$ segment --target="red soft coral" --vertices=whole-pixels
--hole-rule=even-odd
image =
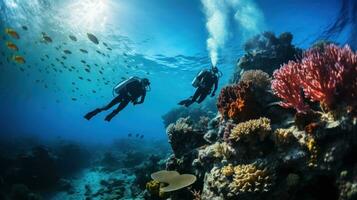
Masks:
[[[293,107],[299,112],[304,112],[308,110],[307,106],[304,102],[303,93],[307,99],[316,102],[318,102],[326,108],[331,109],[337,101],[343,102],[349,104],[354,103],[357,99],[357,54],[353,52],[348,46],[341,48],[335,45],[329,45],[324,47],[324,49],[312,49],[307,51],[301,61],[297,62],[290,62],[274,72],[274,79],[272,83],[272,89],[277,96],[283,99],[282,107]]]
[[[300,64],[292,61],[290,62],[274,72],[273,77],[274,75],[274,79],[272,82],[272,89],[275,94],[283,100],[280,105],[286,108],[295,108],[299,112],[304,113],[310,109],[304,102],[301,84],[300,85],[301,80],[299,72],[300,70]]]

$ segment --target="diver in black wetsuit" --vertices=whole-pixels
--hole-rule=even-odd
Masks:
[[[138,104],[142,104],[144,102],[147,90],[149,89],[150,84],[149,80],[145,78],[141,79],[136,77],[132,77],[122,82],[115,87],[114,90],[117,95],[109,104],[101,108],[98,108],[88,113],[84,116],[89,121],[92,117],[101,112],[109,109],[115,105],[119,103],[118,107],[108,115],[106,116],[105,120],[109,122],[109,121],[129,104],[130,100],[134,105]],[[141,97],[140,102],[138,99]]]
[[[211,66],[213,67],[209,70],[202,70],[195,78],[192,83],[193,86],[198,88],[197,89],[193,96],[178,103],[180,105],[184,105],[182,106],[188,107],[195,102],[200,103],[211,93],[211,97],[215,96],[215,93],[217,89],[218,85],[219,76],[220,72],[217,67]],[[212,89],[213,85],[214,87],[213,92]]]

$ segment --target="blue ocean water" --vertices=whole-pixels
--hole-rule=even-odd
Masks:
[[[149,138],[166,138],[161,116],[177,105],[178,101],[191,95],[194,91],[190,84],[192,79],[200,69],[210,67],[210,61],[206,48],[207,31],[205,27],[205,17],[200,1],[158,0],[154,1],[94,0],[72,1],[33,0],[29,1],[4,0],[0,1],[2,38],[1,51],[5,54],[1,58],[2,62],[0,76],[0,120],[2,134],[34,134],[46,138],[62,137],[91,142],[107,142],[114,138],[124,137],[129,133],[140,133]],[[259,31],[270,30],[279,33],[287,31],[293,32],[294,37],[293,43],[306,48],[331,22],[337,15],[340,1],[293,1],[261,0],[254,3],[262,14]],[[86,121],[82,116],[87,112],[110,101],[112,97],[112,89],[116,83],[131,76],[148,77],[153,84],[144,104],[136,106],[130,105],[109,124],[103,120],[105,115],[101,114],[91,121]],[[256,33],[246,31],[234,23],[229,29],[229,37],[219,57],[218,66],[225,76],[220,80],[220,86],[227,84],[238,58],[242,53],[242,42]],[[27,59],[23,65],[5,61],[14,53],[5,46],[5,41],[13,41],[19,48],[18,54]],[[4,28],[12,28],[18,32],[20,39],[14,39],[4,33]],[[87,37],[87,33],[93,33],[99,40],[99,45],[94,44]],[[42,42],[42,31],[54,40],[49,43]],[[83,67],[88,64],[92,71],[88,74]],[[70,35],[76,36],[77,41],[71,41]],[[86,49],[89,54],[81,53],[79,49]],[[62,50],[70,50],[73,54],[65,54]],[[105,44],[113,50],[108,50]],[[79,80],[80,75],[85,80]],[[72,66],[76,68],[69,71]],[[100,51],[103,55],[95,51]]]
[[[270,74],[284,61],[298,59],[302,52],[318,42],[331,42],[341,46],[348,44],[353,50],[357,50],[357,4],[355,0],[152,0],[0,0],[0,199],[108,199],[166,199],[159,191],[165,186],[154,181],[152,174],[160,170],[176,170],[181,173],[187,173],[196,180],[179,188],[169,196],[179,199],[202,194],[209,182],[205,177],[212,176],[217,169],[230,173],[233,164],[250,164],[248,157],[257,154],[251,166],[262,159],[285,163],[275,171],[278,176],[276,188],[281,189],[280,184],[297,186],[301,174],[309,178],[300,186],[302,196],[320,197],[322,192],[314,187],[323,184],[323,188],[335,195],[340,189],[342,197],[344,186],[351,185],[345,178],[355,174],[355,161],[347,162],[345,158],[355,153],[354,146],[344,145],[337,139],[331,147],[331,152],[318,152],[312,133],[323,126],[311,119],[301,122],[306,118],[319,116],[321,123],[332,118],[324,110],[325,102],[321,102],[321,112],[296,114],[291,110],[279,107],[269,85],[268,74],[257,71],[250,73],[260,76],[265,96],[253,103],[262,110],[254,110],[268,126],[275,135],[282,133],[290,122],[295,117],[292,127],[299,134],[292,137],[300,139],[300,132],[304,132],[306,141],[299,145],[291,144],[291,150],[283,152],[274,137],[258,144],[265,148],[257,153],[252,144],[252,155],[245,156],[239,145],[227,144],[237,138],[228,138],[233,127],[238,127],[254,117],[238,120],[217,111],[217,100],[222,88],[237,81],[243,71],[240,67],[247,63],[246,69],[263,69]],[[151,86],[142,105],[130,104],[109,122],[103,120],[116,106],[95,116],[90,121],[84,118],[86,113],[107,104],[116,96],[113,91],[115,85],[133,76],[150,79]],[[177,104],[190,96],[196,91],[191,82],[202,69],[209,69],[215,65],[222,74],[215,95],[207,97],[201,105],[195,104],[188,110]],[[331,173],[342,177],[327,177],[307,168],[290,167],[290,160],[313,165],[318,153],[323,154],[325,164],[332,162],[333,152],[339,152],[333,147],[347,146],[343,158],[335,157],[348,168]],[[356,117],[350,120],[350,127],[342,125],[342,119],[331,122],[325,132],[334,126],[337,134],[347,127],[355,133]],[[230,102],[231,110],[240,109],[248,98],[233,97]],[[225,94],[222,101],[229,95],[245,94],[242,88],[248,81],[234,86],[237,91]],[[237,151],[242,154],[230,161],[224,154],[222,160],[216,153],[235,155]],[[355,114],[352,103],[345,111],[341,118]],[[182,115],[190,116],[193,124],[187,119],[179,119],[175,126],[167,126],[177,120]],[[274,141],[274,157],[268,154]],[[311,108],[319,107],[316,102],[308,102]],[[248,102],[246,112],[255,109]],[[330,165],[321,165],[323,170],[330,169]],[[256,91],[255,95],[263,91],[252,86]],[[270,66],[255,66],[259,62]],[[300,197],[300,190],[296,190],[296,198]],[[289,38],[292,34],[293,38],[291,45]],[[210,199],[210,194],[206,194],[206,199]],[[343,51],[351,52],[347,47]],[[342,142],[348,141],[347,136]]]

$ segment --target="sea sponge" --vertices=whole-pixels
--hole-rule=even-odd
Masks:
[[[271,131],[270,119],[262,117],[258,119],[246,121],[247,122],[240,123],[232,130],[229,139],[232,141],[239,141],[250,142],[248,143],[255,141],[262,141],[268,136]]]
[[[241,75],[240,82],[244,82],[247,83],[251,82],[253,86],[255,89],[264,90],[268,89],[270,86],[271,80],[272,80],[270,76],[265,72],[261,70],[249,70],[247,71],[246,71]]]
[[[165,183],[169,185],[160,188],[160,192],[170,192],[175,191],[188,186],[192,184],[196,181],[196,176],[189,174],[184,174],[180,175],[178,172],[174,171],[169,171],[163,170],[151,174],[152,179],[161,183]]]
[[[224,119],[231,119],[236,122],[247,121],[245,120],[253,119],[259,117],[261,111],[260,107],[255,99],[254,90],[251,83],[241,82],[242,83],[227,86],[222,89],[218,98],[217,106],[219,111]]]
[[[242,193],[248,193],[265,192],[269,191],[270,188],[272,184],[272,180],[270,175],[269,174],[267,169],[258,167],[258,165],[254,164],[248,164],[244,165],[238,165],[234,167],[234,171],[233,180],[232,182],[229,186],[230,191],[238,195]]]

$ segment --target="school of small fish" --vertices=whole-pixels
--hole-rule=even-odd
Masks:
[[[104,76],[105,68],[103,64],[91,63],[82,58],[77,62],[81,63],[81,67],[73,63],[75,62],[69,62],[68,59],[72,59],[89,54],[92,52],[97,54],[103,58],[110,58],[112,50],[113,50],[107,42],[102,42],[92,33],[86,33],[87,38],[81,38],[71,34],[67,37],[70,42],[76,43],[80,40],[86,39],[93,43],[95,47],[103,45],[100,49],[96,49],[91,51],[82,47],[76,50],[69,48],[67,42],[62,42],[52,38],[47,32],[41,32],[37,41],[33,42],[38,45],[44,44],[44,48],[53,48],[58,52],[59,56],[53,56],[53,54],[49,54],[39,55],[38,62],[33,63],[39,68],[37,70],[42,74],[52,74],[56,77],[60,74],[65,72],[76,73],[76,76],[80,82],[85,81],[85,82],[95,84],[94,88],[89,89],[87,92],[79,87],[80,84],[75,81],[70,82],[71,88],[71,96],[68,98],[72,101],[78,101],[79,98],[89,93],[95,94],[102,91],[102,87],[114,86],[118,81],[127,79],[130,74],[128,71],[122,76],[116,80],[109,80]],[[26,62],[26,51],[19,46],[20,34],[22,35],[31,30],[28,26],[21,26],[22,31],[11,28],[5,28],[2,38],[8,50],[0,52],[2,57],[10,64],[15,64],[21,72],[27,72],[27,76],[29,76],[32,69],[32,65]],[[34,83],[42,85],[46,89],[51,89],[57,92],[64,91],[64,89],[58,86],[55,82],[51,84],[46,79],[37,77]],[[138,66],[129,67],[128,54],[123,53],[123,56],[126,69],[137,69]],[[116,68],[113,67],[109,68],[112,72],[116,72]],[[0,66],[4,65],[3,59],[0,59]],[[97,72],[99,74],[93,78],[92,74]],[[56,99],[56,104],[63,101]],[[105,65],[111,65],[108,60]],[[99,98],[105,98],[102,94]],[[146,72],[147,76],[150,72]],[[108,52],[103,52],[104,50]]]

